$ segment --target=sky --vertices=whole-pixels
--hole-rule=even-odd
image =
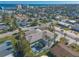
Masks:
[[[0,4],[79,4],[79,1],[0,1]]]

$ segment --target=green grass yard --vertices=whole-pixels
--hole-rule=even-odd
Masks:
[[[11,42],[14,43],[14,37],[12,36],[7,36],[3,38],[0,38],[0,44],[1,44],[6,41],[9,40],[13,41]]]
[[[77,52],[79,52],[79,45],[73,43],[68,46],[73,50]]]

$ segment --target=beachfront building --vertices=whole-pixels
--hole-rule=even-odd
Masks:
[[[22,9],[22,5],[17,5],[17,10]]]

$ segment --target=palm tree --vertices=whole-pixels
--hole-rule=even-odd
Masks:
[[[47,39],[48,43],[48,48],[50,45],[50,39],[46,34],[45,37]]]
[[[43,37],[45,41],[46,39],[48,46],[49,48],[50,46],[50,41],[51,43],[50,37],[46,35],[46,32],[43,32]]]
[[[21,29],[17,29],[19,30],[17,42],[15,47],[16,51],[16,53],[17,55],[15,56],[22,57],[24,56],[23,49],[22,50],[23,46],[22,43],[23,35],[22,37],[23,33],[22,34]]]
[[[55,37],[56,33],[55,35],[55,29],[53,21],[52,23],[50,23],[49,27],[52,33],[53,31],[54,35],[54,39],[53,37],[54,40],[54,44],[55,42]]]
[[[26,39],[24,35],[26,34],[19,28],[18,31],[19,29],[19,34],[18,32],[19,37],[17,41],[16,48],[17,53],[20,53],[16,56],[22,57],[27,56],[33,56],[32,49],[31,51],[30,44]]]

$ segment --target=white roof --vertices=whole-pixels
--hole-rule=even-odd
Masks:
[[[74,20],[68,20],[69,22],[73,23],[77,22]]]
[[[70,24],[62,22],[60,22],[58,23],[65,26],[69,26]]]
[[[30,43],[34,42],[40,39],[42,39],[43,34],[42,31],[37,31],[39,32],[35,31],[37,32],[32,32],[30,33],[26,32],[26,36],[25,36],[28,41],[31,40]]]
[[[38,32],[42,32],[42,30],[38,29],[35,30]]]
[[[42,39],[44,34],[42,33],[46,32],[46,35],[50,37],[51,38],[55,37],[53,36],[55,35],[51,32],[47,30],[42,31],[39,29],[37,29],[36,32],[31,32],[33,31],[28,32],[30,31],[26,32],[25,36],[26,35],[25,37],[27,38],[25,39],[29,41],[30,39],[30,43],[34,42],[38,40]]]
[[[46,35],[51,38],[55,37],[54,36],[54,33],[51,32],[47,30],[44,30],[45,33],[46,31]]]

